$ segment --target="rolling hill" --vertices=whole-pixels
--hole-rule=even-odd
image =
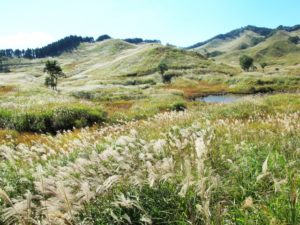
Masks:
[[[299,26],[289,27],[280,27],[274,30],[266,28],[259,28],[252,26],[247,27],[235,30],[223,35],[219,35],[205,42],[196,44],[187,49],[183,49],[172,46],[166,46],[159,43],[143,42],[138,44],[119,39],[108,39],[101,41],[83,42],[74,50],[65,52],[55,57],[29,59],[23,58],[10,58],[5,62],[11,73],[1,73],[0,85],[19,87],[15,90],[26,90],[34,88],[45,91],[44,83],[46,75],[43,70],[46,60],[57,60],[67,77],[59,80],[59,91],[64,94],[86,99],[107,100],[160,99],[164,96],[168,99],[194,98],[196,96],[202,96],[211,93],[254,93],[276,91],[293,91],[299,89],[300,59],[299,44],[293,43],[289,38],[300,35]],[[245,54],[253,57],[257,68],[254,72],[244,73],[239,67],[239,57]],[[169,67],[165,74],[173,77],[171,84],[163,84],[161,75],[157,67],[163,62]],[[268,65],[263,72],[259,65],[265,61]]]
[[[272,33],[272,29],[252,26],[248,25],[250,26],[248,26],[233,30],[225,34],[220,34],[214,37],[203,42],[200,42],[188,47],[187,48],[187,49],[191,49],[201,51],[201,50],[205,52],[210,50],[210,52],[213,51],[228,51],[236,49],[234,48],[239,48],[241,44],[254,44],[258,42],[259,38],[268,36]]]
[[[193,73],[230,74],[236,74],[238,70],[230,66],[219,64],[211,60],[204,57],[199,53],[166,46],[156,43],[132,44],[122,40],[116,39],[111,39],[100,42],[86,43],[81,43],[77,49],[71,52],[68,52],[52,59],[58,60],[67,76],[67,78],[62,80],[60,86],[64,89],[72,89],[79,87],[84,89],[97,88],[104,85],[117,85],[136,80],[147,80],[151,79],[155,82],[162,82],[158,71],[158,65],[162,62],[166,63],[169,68],[168,73],[173,73],[177,76],[184,76]],[[24,80],[40,85],[44,82],[44,77],[42,69],[46,60],[51,58],[44,58],[40,59],[12,59],[8,61],[11,72],[0,82],[5,83],[15,83],[19,80],[24,84]]]
[[[290,37],[300,36],[300,26],[297,25],[292,27],[288,27],[280,26],[276,29],[262,28],[251,26],[246,27],[232,31],[226,34],[219,35],[204,42],[198,43],[192,46],[188,47],[188,49],[198,52],[209,57],[215,58],[215,60],[232,65],[238,66],[240,56],[245,54],[253,57],[256,63],[266,62],[269,66],[273,66],[272,71],[275,68],[280,68],[291,73],[298,73],[300,70],[298,67],[300,54],[299,44],[291,42]]]

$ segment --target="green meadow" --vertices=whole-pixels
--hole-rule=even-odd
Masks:
[[[238,48],[243,43],[250,45],[253,37],[260,37],[252,31],[247,31],[230,41],[215,40],[202,47],[188,50],[154,43],[132,44],[116,38],[99,42],[83,43],[76,49],[51,58],[32,59],[16,58],[5,61],[11,72],[0,74],[0,225],[20,225],[135,224],[215,224],[290,224],[295,225],[300,223],[300,205],[298,199],[300,180],[299,170],[300,142],[300,106],[299,46],[289,42],[287,38],[298,33],[279,32],[256,45],[245,49]],[[46,74],[42,71],[47,60],[56,60],[66,76],[58,79],[56,91],[44,85]],[[245,96],[233,103],[206,103],[195,99],[210,95],[221,95],[236,94]],[[243,53],[252,57],[257,68],[249,71],[243,71],[240,67],[238,60]],[[223,53],[215,57],[208,57],[204,51],[219,51]],[[163,63],[169,68],[162,74],[159,67]],[[258,66],[262,62],[269,63],[264,69]],[[164,82],[164,76],[170,76],[170,81]]]

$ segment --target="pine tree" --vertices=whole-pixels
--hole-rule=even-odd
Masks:
[[[52,61],[50,61],[48,60],[45,65],[44,70],[44,72],[48,73],[50,75],[46,77],[45,81],[45,85],[49,87],[50,86],[53,90],[57,90],[57,88],[58,78],[61,77],[65,76],[65,75],[62,70],[62,69],[58,64],[56,60]]]

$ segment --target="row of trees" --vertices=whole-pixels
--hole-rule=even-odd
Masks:
[[[22,50],[18,49],[14,50],[10,49],[0,50],[0,57],[14,58],[29,58],[27,59],[42,58],[52,56],[58,56],[63,53],[71,51],[78,47],[80,43],[85,42],[92,42],[95,40],[91,37],[84,37],[86,38],[79,36],[69,36],[41,48]]]
[[[158,40],[153,39],[155,40],[151,40],[145,39],[145,40],[141,38],[129,38],[125,39],[122,39],[125,41],[129,43],[135,44],[146,43],[162,43],[160,42],[162,41]]]
[[[0,57],[5,58],[27,58],[29,59],[40,58],[58,56],[65,52],[69,52],[77,48],[80,44],[80,43],[87,42],[94,42],[94,38],[92,37],[87,37],[75,36],[71,35],[71,36],[66,37],[50,44],[44,47],[40,48],[31,49],[29,48],[25,50],[23,48],[22,50],[18,49],[12,50],[14,49],[4,49],[0,50]]]
[[[90,37],[86,37],[84,38],[80,36],[68,36],[70,37],[66,37],[58,41],[48,45],[42,48],[39,48],[35,50],[35,54],[36,58],[41,58],[51,56],[58,56],[65,52],[69,52],[77,48],[80,44],[80,43],[87,42],[93,42],[94,40],[94,38]]]
[[[72,35],[67,37],[66,37],[41,48],[37,48],[33,49],[29,48],[25,50],[26,49],[4,49],[0,50],[0,57],[11,58],[26,58],[31,59],[58,56],[65,52],[70,52],[77,48],[80,44],[86,42],[90,43],[95,42],[94,37],[84,37]],[[144,40],[140,38],[130,38],[128,39],[124,39],[124,41],[135,44],[142,43],[142,42],[149,43],[160,43],[160,40]],[[108,35],[101,35],[95,40],[98,42],[112,38]]]

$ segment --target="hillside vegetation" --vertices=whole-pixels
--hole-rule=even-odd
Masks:
[[[35,58],[13,57],[1,58],[0,85],[0,225],[87,225],[126,224],[147,225],[156,224],[189,225],[249,224],[300,225],[300,203],[298,194],[300,185],[299,165],[300,147],[300,71],[298,38],[292,38],[300,35],[299,27],[280,27],[275,30],[248,26],[197,44],[195,49],[183,49],[163,45],[155,40],[142,40],[138,38],[123,40],[111,38],[107,35],[100,36],[96,41],[80,43],[69,51],[63,51],[52,57]],[[64,76],[58,78],[57,91],[46,87],[44,68],[52,62]],[[201,98],[208,95],[223,95],[224,99],[228,94],[241,97],[236,102],[207,103]],[[243,71],[240,67],[239,58],[244,55],[253,56],[255,68]],[[262,62],[268,63],[264,69],[259,66]]]
[[[61,90],[65,92],[84,91],[99,90],[116,87],[117,88],[121,86],[129,91],[136,89],[136,85],[129,85],[131,84],[152,85],[157,83],[161,83],[161,77],[158,71],[158,65],[162,62],[166,63],[169,68],[168,72],[177,77],[181,77],[191,74],[225,74],[232,75],[238,73],[238,69],[222,64],[218,64],[205,58],[200,54],[179,49],[172,47],[166,47],[159,44],[146,44],[136,45],[120,40],[116,40],[112,39],[94,43],[84,43],[80,45],[78,49],[72,52],[63,54],[57,58],[68,78],[61,80],[59,85]],[[26,80],[31,80],[30,85],[41,85],[44,81],[45,77],[41,71],[46,59],[36,59],[32,60],[20,59],[11,59],[8,63],[11,73],[2,80],[2,84],[19,85],[20,83],[24,84],[24,79],[17,80],[26,76]]]
[[[268,72],[273,72],[278,69],[282,69],[285,71],[281,74],[290,74],[294,75],[300,73],[299,62],[300,52],[299,43],[290,41],[291,37],[299,37],[300,33],[300,26],[286,27],[281,26],[275,29],[259,28],[251,26],[247,26],[233,31],[223,35],[219,35],[205,42],[199,43],[188,48],[192,50],[216,59],[217,61],[232,65],[238,66],[239,62],[239,58],[243,55],[248,55],[254,58],[257,67],[259,67],[259,63],[264,62],[268,64]]]
[[[297,160],[300,141],[299,112],[300,108],[299,95],[286,94],[261,98],[250,98],[241,102],[225,106],[215,105],[198,106],[185,112],[162,113],[148,119],[110,125],[99,128],[93,128],[59,134],[55,136],[30,136],[29,143],[24,136],[23,144],[15,144],[14,134],[11,135],[10,140],[1,146],[2,161],[1,165],[1,197],[0,206],[2,222],[6,224],[31,224],[31,222],[46,224],[79,224],[87,220],[92,224],[216,224],[220,222],[231,224],[272,224],[298,224],[300,206],[297,200],[297,192],[300,180]]]

